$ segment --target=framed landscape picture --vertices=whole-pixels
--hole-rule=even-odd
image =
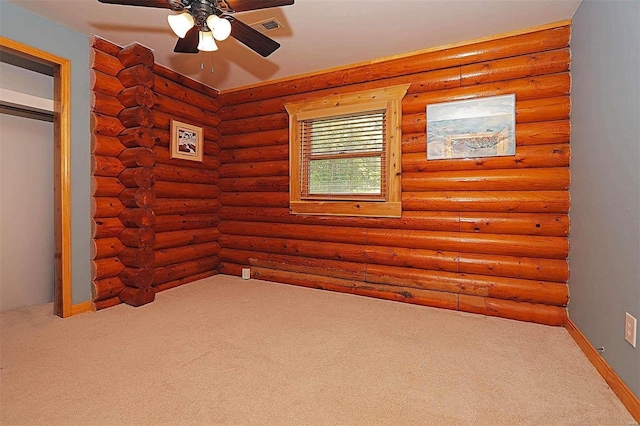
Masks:
[[[170,156],[172,158],[196,161],[203,162],[203,132],[202,128],[174,120],[171,120]]]
[[[431,160],[486,157],[515,155],[515,94],[427,105],[427,160]]]

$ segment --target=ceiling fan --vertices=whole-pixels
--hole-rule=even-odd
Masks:
[[[231,36],[264,57],[268,56],[280,47],[279,43],[232,16],[233,13],[290,5],[294,4],[294,0],[97,0],[102,3],[170,9],[182,13],[168,16],[169,25],[179,38],[173,52],[180,53],[197,53],[201,51],[214,51],[218,49],[215,40],[222,41]]]

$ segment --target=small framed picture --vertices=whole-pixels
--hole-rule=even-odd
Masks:
[[[203,132],[202,128],[174,120],[171,120],[171,130],[170,153],[171,158],[203,162]]]

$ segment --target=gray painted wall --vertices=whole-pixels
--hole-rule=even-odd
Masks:
[[[571,269],[569,314],[571,318],[594,347],[605,347],[603,357],[636,395],[640,396],[640,345],[635,349],[624,340],[625,311],[640,319],[640,24],[640,2],[584,0],[574,16],[571,45],[572,53],[572,96],[571,223],[569,264]]]
[[[44,74],[35,71],[8,63],[0,61],[0,87],[14,91],[34,96],[53,100],[53,76]]]
[[[71,190],[72,254],[72,298],[74,304],[89,300],[91,296],[90,255],[90,147],[89,114],[90,110],[89,79],[89,44],[88,37],[38,16],[4,0],[0,0],[0,34],[8,38],[71,60]]]
[[[49,302],[54,299],[54,233],[53,148],[54,142],[53,123],[0,113],[0,311],[8,310],[27,305]],[[0,61],[0,87],[17,92],[53,100],[53,77]],[[27,197],[24,188],[29,188]]]
[[[54,211],[53,164],[54,144],[53,123],[0,113],[0,233],[2,242],[0,246],[0,312],[29,305],[53,301],[55,277],[54,264]],[[53,77],[43,76],[49,78],[53,83]],[[51,83],[51,95],[54,90]]]

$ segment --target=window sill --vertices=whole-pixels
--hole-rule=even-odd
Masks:
[[[355,201],[291,201],[290,206],[290,214],[309,215],[346,216],[385,217],[400,218],[402,213],[402,202],[377,202]]]

